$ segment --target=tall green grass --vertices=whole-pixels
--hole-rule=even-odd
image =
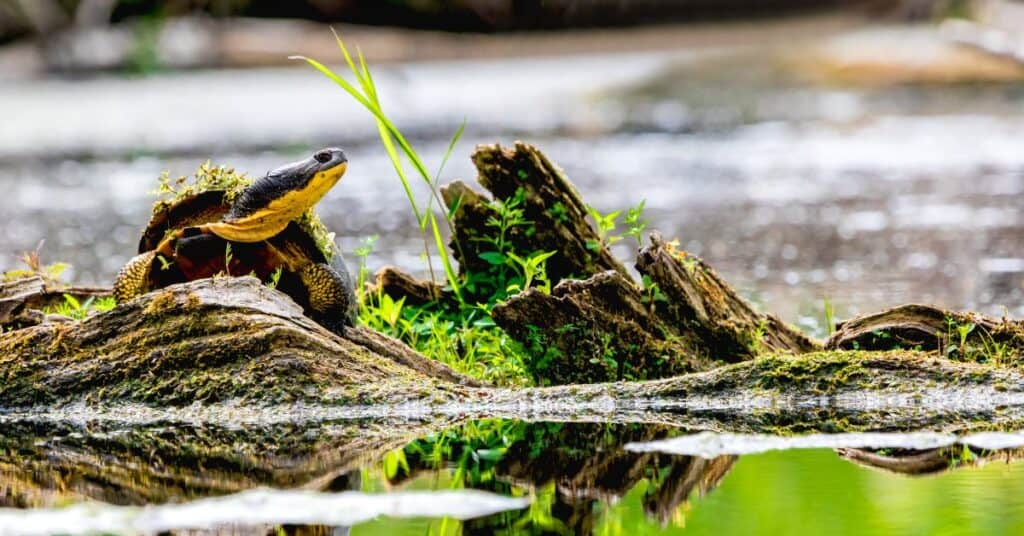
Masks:
[[[417,152],[383,111],[372,75],[361,52],[357,47],[356,62],[340,36],[332,29],[337,45],[343,54],[350,72],[355,79],[358,87],[316,60],[303,56],[294,56],[290,58],[304,61],[338,85],[372,114],[376,121],[381,142],[390,159],[418,223],[428,267],[432,279],[436,279],[430,248],[432,241],[441,260],[448,285],[458,300],[464,302],[460,282],[441,234],[439,222],[433,206],[435,199],[441,210],[443,219],[451,230],[452,226],[450,214],[446,211],[438,189],[438,179],[464,130],[465,124],[460,125],[452,137],[436,174],[431,174]],[[403,157],[412,167],[415,175],[427,185],[429,192],[426,202],[422,204],[416,197],[412,189],[409,175],[406,171]]]

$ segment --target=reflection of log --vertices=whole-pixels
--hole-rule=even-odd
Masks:
[[[626,443],[662,439],[675,432],[672,428],[662,425],[575,423],[526,423],[521,437],[510,445],[494,469],[496,480],[536,491],[553,482],[557,493],[551,508],[556,517],[564,523],[572,534],[591,534],[602,510],[595,505],[620,500],[643,479],[649,479],[649,488],[644,501],[645,509],[665,523],[680,504],[686,502],[694,488],[702,495],[714,489],[731,468],[737,457],[724,456],[709,460],[687,456],[631,452],[623,448]],[[493,491],[494,482],[488,481],[473,486]],[[485,520],[470,525],[478,529],[485,525]]]
[[[0,447],[0,507],[50,506],[88,498],[114,504],[136,504],[159,503],[232,493],[261,486],[339,491],[347,484],[358,483],[359,468],[420,435],[442,428],[450,423],[442,420],[403,423],[398,426],[363,420],[328,423],[253,425],[243,427],[195,424],[130,426],[95,423],[84,425],[69,423],[21,422],[5,423]]]
[[[971,448],[959,444],[950,446],[924,450],[906,450],[898,449],[894,452],[882,453],[866,449],[842,448],[835,450],[841,457],[863,466],[906,475],[925,475],[938,473],[955,469],[979,465],[990,459],[999,459],[1007,462],[1021,457],[1021,449],[1010,449],[991,451]]]

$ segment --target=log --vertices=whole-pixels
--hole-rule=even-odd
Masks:
[[[656,233],[651,236],[651,244],[640,252],[636,267],[649,284],[644,289],[616,272],[605,272],[581,281],[563,281],[548,295],[536,290],[520,293],[494,308],[492,314],[496,323],[528,349],[533,356],[531,371],[538,382],[557,384],[660,378],[709,369],[721,364],[749,360],[762,353],[785,351],[799,353],[821,349],[821,345],[773,316],[758,313],[699,258],[677,251]]]
[[[115,400],[169,406],[231,399],[242,403],[308,401],[355,404],[370,401],[412,401],[476,382],[420,355],[401,342],[360,326],[349,330],[345,338],[335,336],[302,314],[301,308],[284,294],[262,285],[259,279],[222,277],[169,286],[73,324],[43,324],[0,335],[0,398],[4,407],[55,406],[76,400],[89,401]]]
[[[368,286],[368,295],[373,296],[379,291],[389,296],[395,300],[405,299],[405,305],[421,306],[442,300],[449,303],[453,298],[450,292],[446,292],[442,286],[432,281],[419,279],[393,266],[384,266],[376,273],[374,282]]]
[[[493,196],[489,200],[459,180],[441,189],[452,216],[453,230],[450,245],[471,295],[469,302],[487,302],[503,283],[491,282],[495,288],[477,288],[493,277],[493,262],[487,258],[500,238],[523,258],[538,252],[555,252],[546,262],[547,274],[554,286],[551,296],[530,288],[493,308],[493,320],[530,353],[528,367],[536,383],[543,385],[662,378],[711,368],[718,364],[746,360],[766,351],[807,352],[822,346],[771,315],[759,314],[701,260],[672,249],[658,234],[640,254],[636,267],[649,283],[645,289],[635,283],[623,264],[614,258],[589,220],[586,205],[565,174],[536,148],[518,141],[511,149],[495,145],[478,146],[472,157],[478,171],[477,181]],[[379,272],[376,287],[396,300],[405,297],[408,304],[422,305],[443,292],[436,286],[390,268]],[[502,232],[494,223],[502,218],[498,205],[520,209],[522,222]],[[440,298],[442,308],[452,309],[451,295]]]
[[[69,286],[39,275],[0,280],[0,330],[20,328],[39,324],[48,320],[59,321],[52,317],[48,318],[43,309],[63,303],[68,294],[81,302],[91,299],[106,297],[112,295],[109,289],[102,288]]]
[[[933,353],[902,350],[886,352],[828,351],[770,356],[662,380],[522,389],[498,389],[481,386],[380,333],[359,326],[338,337],[302,315],[302,309],[284,294],[250,277],[222,277],[169,286],[78,322],[44,324],[0,334],[0,413],[7,418],[222,422],[226,419],[269,420],[294,419],[404,416],[425,419],[433,416],[500,417],[542,420],[595,420],[603,422],[659,422],[683,427],[748,432],[899,430],[917,427],[958,430],[1024,426],[1024,374],[1016,369],[945,359]]]
[[[505,237],[514,250],[526,256],[535,252],[556,252],[547,262],[547,273],[553,285],[565,278],[582,278],[610,269],[628,277],[628,271],[611,253],[587,218],[587,209],[581,197],[563,172],[535,147],[517,141],[510,149],[497,144],[478,146],[471,157],[478,173],[477,181],[494,197],[489,199],[475,192],[459,180],[441,189],[444,200],[452,214],[453,225],[452,248],[463,274],[486,273],[491,265],[481,254],[493,250],[485,238],[494,238],[499,230],[488,222],[498,215],[492,203],[496,201],[507,205],[518,199],[526,224],[511,228]]]
[[[860,349],[869,350],[912,349],[935,352],[954,358],[964,360],[998,362],[994,364],[1019,366],[1024,348],[1024,322],[1003,318],[999,319],[972,312],[957,312],[919,304],[907,304],[879,312],[862,315],[838,324],[826,344],[830,349]]]
[[[632,282],[617,272],[607,271],[582,281],[568,280],[559,283],[549,295],[534,289],[521,293],[494,307],[491,314],[495,322],[513,338],[522,344],[531,357],[528,367],[538,385],[593,383],[606,381],[651,379],[710,369],[715,363],[692,339],[678,336],[679,332],[652,313],[650,299]]]

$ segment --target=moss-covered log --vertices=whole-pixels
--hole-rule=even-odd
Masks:
[[[609,269],[628,277],[626,267],[613,256],[587,218],[587,207],[562,170],[532,145],[516,142],[512,148],[506,148],[496,144],[478,146],[471,157],[478,171],[477,181],[493,195],[490,200],[458,181],[441,189],[445,202],[453,212],[453,226],[452,249],[463,273],[486,273],[491,266],[486,254],[493,251],[492,240],[501,230],[493,223],[500,215],[493,203],[514,204],[521,209],[526,224],[510,228],[504,238],[513,250],[525,256],[535,252],[556,252],[546,262],[547,273],[553,284],[566,278],[583,278]]]
[[[521,293],[494,308],[494,320],[513,337],[527,345],[534,357],[534,374],[538,380],[558,384],[659,378],[708,369],[718,365],[751,359],[760,353],[784,351],[799,353],[820,349],[821,345],[773,316],[759,313],[722,280],[714,270],[698,258],[676,250],[656,233],[651,237],[651,244],[640,251],[636,268],[645,276],[646,288],[615,272],[605,272],[581,281],[569,280],[561,282],[549,295],[534,289]]]
[[[451,247],[468,288],[477,289],[493,277],[494,267],[507,255],[496,251],[498,243],[525,259],[537,253],[552,253],[546,262],[546,275],[554,287],[550,295],[531,288],[494,307],[493,319],[527,350],[528,367],[536,382],[543,385],[662,378],[711,368],[717,364],[743,361],[765,351],[806,352],[822,346],[770,315],[758,313],[700,259],[677,251],[655,233],[651,245],[640,252],[636,266],[646,282],[643,287],[634,282],[624,265],[612,256],[606,244],[588,218],[587,206],[563,172],[536,148],[518,141],[511,149],[492,144],[478,147],[472,157],[478,171],[477,181],[493,195],[490,199],[458,181],[442,189],[445,201],[454,214]],[[377,287],[393,298],[405,297],[408,304],[425,304],[430,298],[452,301],[436,286],[390,268],[378,273]],[[516,211],[517,225],[507,225],[510,207]],[[470,301],[487,301],[486,296],[470,297]]]
[[[474,382],[419,354],[402,343],[365,328],[350,329],[344,338],[335,336],[302,314],[301,308],[282,293],[263,286],[257,279],[224,277],[171,286],[73,324],[44,324],[0,335],[0,405],[7,407],[53,406],[80,400],[96,402],[110,400],[172,405],[228,400],[252,403],[310,401],[346,404],[427,399]]]
[[[1019,366],[1024,348],[1024,325],[1021,321],[1004,318],[999,319],[972,312],[956,312],[918,304],[908,304],[878,312],[859,316],[838,324],[836,330],[826,343],[829,348],[840,349],[886,350],[893,349],[914,349],[937,352],[944,355],[962,360],[987,362],[1007,366]]]

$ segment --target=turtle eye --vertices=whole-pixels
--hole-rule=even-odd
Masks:
[[[328,163],[332,158],[332,154],[328,151],[321,151],[316,153],[314,157],[319,163]]]

